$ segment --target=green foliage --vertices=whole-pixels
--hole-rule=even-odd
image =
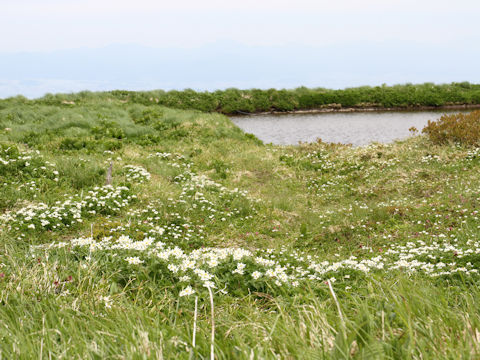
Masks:
[[[88,141],[84,139],[72,138],[65,138],[60,142],[59,146],[59,150],[79,150],[85,148],[86,148],[89,143]]]
[[[124,144],[120,141],[116,139],[104,139],[101,143],[103,149],[109,151],[116,151],[122,149],[123,145]]]
[[[227,176],[229,168],[228,164],[220,160],[216,159],[214,159],[212,163],[212,167],[214,168],[216,173],[220,178],[225,179],[227,178]]]
[[[177,119],[174,117],[169,117],[162,120],[158,120],[153,123],[152,126],[155,130],[160,131],[171,130],[175,130],[180,126],[181,122]]]
[[[0,143],[0,179],[4,178],[5,179],[12,178],[16,180],[24,180],[33,178],[46,177],[52,179],[56,177],[53,172],[53,170],[50,165],[46,162],[44,158],[37,153],[32,151],[20,151],[16,145],[12,144],[4,144]]]
[[[138,107],[133,107],[129,112],[131,117],[134,123],[138,124],[147,125],[157,122],[163,118],[164,114],[162,110],[155,108],[150,107],[148,108],[142,109]]]
[[[94,135],[96,139],[108,138],[121,139],[125,138],[125,131],[120,127],[118,123],[111,121],[102,120],[99,125],[95,127],[91,130]]]

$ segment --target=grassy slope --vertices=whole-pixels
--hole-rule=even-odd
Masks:
[[[194,296],[178,297],[179,286],[170,283],[164,269],[152,270],[150,263],[132,266],[100,254],[64,251],[40,252],[32,256],[28,246],[92,235],[99,240],[105,235],[127,234],[141,239],[149,223],[204,230],[200,236],[173,238],[174,230],[163,237],[186,250],[206,246],[234,246],[250,249],[273,248],[279,258],[287,254],[317,255],[321,260],[335,261],[355,255],[361,258],[384,253],[392,246],[423,239],[427,244],[444,239],[462,244],[479,236],[479,158],[460,146],[434,146],[421,136],[391,145],[377,145],[354,149],[341,145],[307,144],[296,147],[265,146],[253,137],[244,134],[224,116],[127,103],[106,97],[75,104],[3,103],[0,113],[0,141],[4,146],[15,145],[22,149],[38,149],[45,160],[55,163],[59,181],[29,173],[24,166],[0,174],[3,185],[0,195],[1,212],[18,209],[28,203],[43,201],[51,206],[68,195],[83,194],[96,185],[104,185],[106,168],[113,161],[113,184],[128,184],[139,199],[114,215],[87,215],[82,223],[52,231],[2,228],[1,237],[0,318],[0,351],[7,358],[51,357],[56,358],[207,358],[210,350],[210,308],[207,293],[198,288],[199,310],[196,348],[192,350]],[[297,287],[244,286],[242,278],[227,278],[229,295],[215,295],[216,353],[217,358],[348,358],[470,358],[478,356],[480,316],[477,298],[480,294],[475,276],[447,275],[433,279],[419,272],[393,271],[372,271],[367,274],[355,272],[328,274],[324,280],[333,277],[342,317],[325,281],[303,282]],[[242,197],[224,200],[216,191],[204,192],[217,211],[214,221],[193,204],[192,198],[181,198],[182,185],[173,180],[192,162],[191,169],[230,189],[243,189],[258,203]],[[141,184],[128,181],[122,167],[128,164],[144,166],[151,174],[151,180]],[[144,218],[137,224],[132,211],[146,209],[150,203],[158,210],[158,219]],[[164,160],[148,156],[157,152],[184,155]],[[468,255],[473,267],[478,268],[478,254]],[[451,252],[450,261],[464,261]],[[21,186],[35,179],[35,185]],[[122,225],[118,232],[109,231]]]

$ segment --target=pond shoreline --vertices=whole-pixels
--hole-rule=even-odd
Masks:
[[[412,135],[409,129],[413,127],[420,130],[427,126],[429,121],[435,121],[444,114],[463,113],[470,112],[465,108],[443,108],[443,111],[387,111],[383,112],[377,111],[358,111],[312,112],[300,114],[296,113],[285,113],[281,115],[268,113],[261,115],[257,114],[249,116],[231,117],[231,121],[245,132],[253,134],[265,143],[271,143],[279,145],[294,145],[300,142],[315,142],[319,138],[325,142],[349,144],[356,146],[363,146],[373,142],[388,143],[406,138]]]
[[[453,104],[455,105],[431,106],[418,106],[396,107],[352,107],[330,106],[312,109],[283,111],[274,110],[268,111],[262,111],[250,113],[237,110],[237,113],[233,114],[229,114],[226,116],[235,117],[239,117],[261,115],[307,114],[334,113],[370,112],[412,112],[431,111],[454,110],[459,110],[480,109],[480,104]]]

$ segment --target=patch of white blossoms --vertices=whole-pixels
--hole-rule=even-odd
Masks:
[[[22,184],[21,179],[30,178],[37,180],[41,178],[49,179],[57,182],[59,173],[55,168],[55,164],[48,161],[44,160],[42,156],[38,150],[34,151],[21,151],[14,147],[4,147],[0,146],[0,178],[11,176],[15,179],[12,183],[15,184]],[[8,183],[1,183],[5,186]]]
[[[438,155],[428,154],[423,156],[422,155],[421,162],[424,163],[428,163],[437,162],[441,161],[441,159]]]
[[[168,161],[169,166],[171,166],[175,168],[189,168],[193,165],[192,164],[184,155],[180,154],[174,154],[166,152],[156,152],[156,153],[148,155],[148,158],[157,158],[163,160]]]
[[[126,177],[128,181],[139,183],[143,183],[150,180],[151,174],[144,168],[140,166],[130,165],[125,165],[124,169],[126,173]]]
[[[144,266],[153,261],[164,264],[162,277],[170,279],[172,285],[181,287],[180,296],[187,296],[206,287],[219,289],[224,294],[228,288],[234,290],[240,287],[255,289],[259,286],[276,287],[296,287],[305,282],[346,281],[358,275],[378,272],[391,273],[398,271],[423,274],[432,277],[449,276],[455,274],[466,276],[478,276],[478,270],[475,261],[470,261],[470,257],[480,257],[480,241],[469,240],[461,245],[457,240],[433,239],[429,245],[421,240],[400,245],[394,245],[380,255],[367,247],[363,248],[361,258],[353,256],[337,261],[331,261],[293,250],[254,250],[232,247],[223,248],[213,247],[186,251],[176,246],[166,244],[151,237],[147,237],[142,240],[136,240],[124,235],[117,238],[106,237],[98,241],[91,238],[77,238],[67,242],[58,242],[32,247],[33,257],[39,251],[67,248],[71,251],[80,251],[83,247],[93,258],[96,252],[106,253],[114,257],[118,256],[134,267],[131,271],[136,272],[136,266]]]
[[[478,147],[471,150],[467,153],[466,159],[471,161],[472,160],[479,160],[480,158],[480,147]]]
[[[0,223],[6,225],[7,230],[25,231],[38,229],[45,230],[56,230],[63,227],[69,227],[76,223],[81,223],[86,216],[99,214],[112,214],[116,213],[129,204],[136,196],[131,194],[129,188],[123,186],[117,187],[106,185],[107,186],[97,187],[87,192],[86,196],[79,196],[71,197],[62,202],[58,201],[54,205],[49,205],[42,203],[30,204],[17,210],[6,213],[0,216]]]

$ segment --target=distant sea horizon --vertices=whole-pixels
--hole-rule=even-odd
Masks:
[[[39,52],[0,53],[0,99],[20,95],[30,98],[37,98],[49,93],[70,93],[86,90],[91,91],[130,90],[134,91],[191,89],[199,91],[215,91],[233,87],[242,89],[295,88],[299,87],[340,89],[350,87],[388,85],[431,82],[436,84],[467,81],[473,83],[480,83],[480,72],[477,61],[480,57],[480,50],[473,46],[469,47],[461,46],[448,52],[440,45],[436,46],[410,42],[380,43],[348,43],[318,47],[298,45],[270,46],[249,46],[241,43],[226,41],[219,41],[196,48],[155,48],[132,44],[115,44],[99,48],[84,48]]]

